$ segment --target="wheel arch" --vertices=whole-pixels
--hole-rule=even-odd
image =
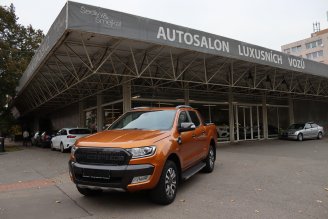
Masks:
[[[171,153],[166,160],[166,161],[170,160],[174,162],[176,165],[178,169],[179,173],[179,179],[181,176],[182,171],[181,162],[179,156],[175,153]]]

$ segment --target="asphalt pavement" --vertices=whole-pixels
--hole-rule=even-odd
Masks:
[[[149,200],[147,192],[126,193],[116,192],[109,192],[97,197],[87,198],[78,193],[74,185],[69,178],[67,165],[69,154],[36,147],[27,147],[0,154],[0,219],[15,218],[34,218],[81,218],[85,219],[96,218],[224,218],[295,218],[299,219],[317,218],[328,219],[328,137],[321,140],[309,140],[301,142],[279,140],[253,141],[241,142],[237,144],[221,144],[217,151],[218,157],[214,172],[210,174],[199,173],[180,185],[175,202],[167,206],[162,206],[154,204]]]

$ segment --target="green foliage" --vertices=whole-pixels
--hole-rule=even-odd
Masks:
[[[34,29],[31,25],[25,27],[17,23],[18,18],[15,13],[15,9],[13,3],[8,7],[0,5],[0,129],[3,129],[3,124],[6,123],[11,122],[10,114],[6,108],[6,106],[11,99],[16,93],[16,88],[22,75],[42,40],[44,36],[43,31]]]

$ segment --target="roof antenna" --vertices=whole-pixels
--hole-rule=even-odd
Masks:
[[[317,22],[313,23],[313,33],[319,32],[320,30],[320,22]]]

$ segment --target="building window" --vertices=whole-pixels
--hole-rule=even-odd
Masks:
[[[288,54],[290,54],[290,48],[286,49],[283,51]]]
[[[322,57],[323,55],[323,50],[319,50],[321,51],[318,51],[311,53],[306,54],[306,58],[311,59],[316,59],[318,57]]]
[[[322,39],[321,39],[308,43],[306,43],[306,48],[309,49],[318,47],[322,45]]]
[[[301,45],[297,46],[291,48],[292,53],[297,53],[301,51],[302,49],[301,50]]]

